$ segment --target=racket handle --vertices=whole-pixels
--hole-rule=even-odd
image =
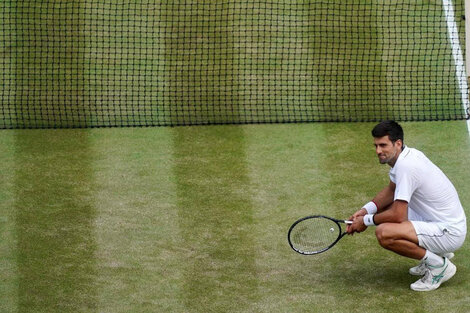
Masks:
[[[344,223],[347,224],[352,224],[353,222],[354,221],[345,220]]]

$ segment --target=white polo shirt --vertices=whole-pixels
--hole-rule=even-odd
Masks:
[[[467,229],[465,213],[459,199],[456,189],[444,173],[424,155],[421,151],[411,148],[406,147],[399,156],[394,166],[389,173],[391,181],[396,184],[394,200],[403,200],[408,202],[408,207],[421,217],[423,221],[430,222],[436,222],[443,228],[448,229],[451,233],[458,234],[465,234]]]

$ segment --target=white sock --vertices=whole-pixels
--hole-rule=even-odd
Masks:
[[[423,261],[428,265],[434,267],[440,267],[444,265],[444,258],[431,252],[427,250],[426,249],[426,253],[423,259],[421,260]]]

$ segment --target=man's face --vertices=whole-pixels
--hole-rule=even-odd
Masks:
[[[378,157],[381,164],[388,164],[393,167],[402,149],[402,141],[398,140],[394,143],[390,140],[388,136],[382,136],[384,137],[374,138],[374,144],[376,149],[376,153]]]

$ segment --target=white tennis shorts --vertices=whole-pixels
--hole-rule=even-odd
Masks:
[[[408,218],[414,227],[419,241],[419,246],[420,246],[436,254],[441,255],[455,251],[463,245],[466,235],[453,234],[441,224],[437,223],[422,221],[422,218],[413,211],[414,210],[409,209],[408,214]]]

